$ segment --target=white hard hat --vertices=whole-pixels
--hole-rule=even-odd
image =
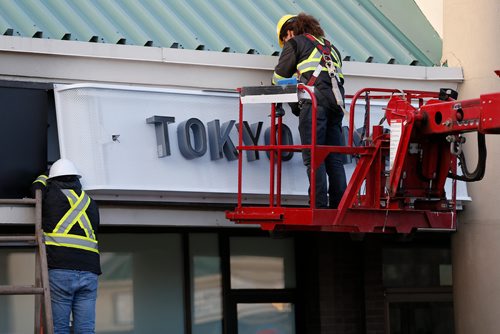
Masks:
[[[81,178],[81,176],[74,165],[70,160],[66,159],[59,159],[51,166],[48,179],[49,179],[60,176],[66,176],[73,175],[79,177],[77,178]]]

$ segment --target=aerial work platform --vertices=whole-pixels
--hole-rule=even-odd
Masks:
[[[456,181],[479,181],[484,175],[486,155],[484,135],[500,133],[500,93],[486,94],[477,99],[456,101],[456,92],[445,88],[438,92],[414,91],[392,89],[366,88],[359,91],[352,97],[350,104],[348,138],[345,146],[317,146],[314,134],[309,145],[285,145],[282,139],[282,118],[275,107],[277,103],[297,102],[303,99],[310,99],[312,106],[312,119],[316,119],[317,103],[312,86],[298,85],[247,87],[240,88],[238,159],[238,201],[235,209],[226,213],[226,218],[238,224],[259,224],[263,230],[303,230],[364,233],[409,233],[413,231],[454,231],[457,225],[456,214]],[[348,154],[357,158],[357,163],[337,210],[315,208],[315,180],[317,168],[330,153]],[[310,197],[309,206],[282,205],[282,152],[299,152],[309,149],[311,153]],[[243,180],[243,151],[269,151],[269,192],[267,205],[244,204],[245,195]],[[265,103],[271,104],[270,125],[271,132],[269,145],[243,145],[244,104]],[[462,135],[467,132],[478,132],[479,157],[476,170],[471,173],[467,168],[462,149],[465,140]],[[381,124],[370,127],[370,103],[373,99],[387,102],[385,113],[386,128]],[[361,98],[365,106],[364,125],[356,131],[354,123],[355,106]],[[451,195],[445,193],[445,184],[448,177],[452,179]],[[361,143],[355,146],[354,137],[361,138]],[[457,161],[461,162],[461,173],[457,173]],[[312,134],[316,133],[316,122],[312,123]]]

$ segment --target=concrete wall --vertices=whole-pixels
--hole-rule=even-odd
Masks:
[[[455,325],[457,334],[478,333],[498,333],[500,325],[500,268],[498,260],[500,255],[500,225],[498,193],[500,188],[500,136],[487,136],[488,157],[485,177],[482,181],[469,184],[468,188],[472,201],[459,216],[458,231],[454,236],[452,241],[455,314]],[[465,82],[459,86],[459,99],[478,98],[481,93],[500,92],[500,79],[492,71],[500,69],[500,45],[499,41],[500,27],[500,2],[496,0],[444,0],[444,29],[443,60],[448,62],[448,66],[459,66],[463,68]],[[468,137],[468,144],[465,149],[471,169],[475,167],[477,149],[475,145],[475,135]]]

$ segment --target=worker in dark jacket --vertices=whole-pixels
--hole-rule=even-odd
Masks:
[[[317,99],[316,141],[317,145],[343,146],[344,142],[342,134],[342,127],[344,96],[344,80],[341,70],[341,59],[340,52],[324,38],[324,33],[318,21],[313,17],[304,13],[296,15],[284,15],[277,24],[277,32],[279,45],[283,48],[273,75],[273,84],[277,84],[281,79],[290,78],[297,74],[299,81],[314,88],[315,95]],[[330,153],[318,168],[316,174],[316,208],[337,208],[340,202],[346,187],[346,178],[341,155],[336,153]],[[301,141],[303,145],[311,144],[312,132],[312,107],[310,101],[301,101],[294,113],[299,116],[299,130]],[[310,150],[304,150],[302,156],[307,169],[308,176],[310,176],[311,162]],[[322,55],[326,53],[330,61],[326,65]]]
[[[52,165],[48,177],[44,175],[39,176],[33,183],[33,188],[41,188],[43,192],[42,203],[42,225],[47,252],[50,285],[55,334],[64,333],[70,333],[70,315],[72,312],[74,333],[95,333],[95,307],[97,295],[98,277],[101,273],[97,236],[99,225],[99,214],[97,205],[82,189],[79,179],[80,175],[71,161],[62,158]]]

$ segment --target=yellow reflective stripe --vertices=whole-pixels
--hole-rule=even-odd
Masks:
[[[301,75],[302,74],[310,71],[313,71],[318,67],[316,66],[312,67],[308,67],[300,70]],[[324,70],[323,68],[322,71]]]
[[[306,59],[297,65],[297,70],[302,71],[304,67],[305,68],[316,68],[320,62],[320,60],[312,60]],[[340,68],[339,64],[333,61],[332,62],[337,69],[341,69]],[[326,68],[324,65],[323,68]]]
[[[73,226],[76,222],[79,222],[79,225],[82,226],[80,220],[81,216],[84,214],[90,203],[90,198],[88,198],[82,210],[80,210],[74,218],[69,224],[67,228],[65,229],[64,233],[68,233]],[[82,193],[82,200],[83,198],[83,191]],[[85,229],[83,226],[82,228],[85,230]],[[88,232],[85,233],[88,235]],[[80,198],[79,201],[80,203]]]
[[[52,232],[53,233],[44,233],[46,245],[60,246],[80,249],[98,253],[98,244],[89,218],[86,211],[91,202],[91,200],[82,189],[82,191],[79,197],[73,189],[61,189],[62,192],[66,197],[71,207],[60,220]],[[85,236],[68,233],[77,222],[84,232]]]
[[[43,175],[39,175],[32,183],[33,184],[38,183],[42,183],[45,187],[47,184],[46,179],[47,181],[48,177],[48,176],[41,174]]]
[[[318,66],[320,62],[319,60],[315,61],[304,61],[297,65],[297,70],[303,72],[305,69],[310,68],[314,68],[318,67]]]
[[[300,71],[301,74],[311,71],[313,71],[318,67],[316,66],[312,67],[308,67],[303,70]],[[344,77],[342,72],[338,71],[337,74],[338,74],[340,78],[341,76],[342,78]],[[323,67],[322,70],[323,71],[327,72],[329,70],[325,67]]]
[[[79,235],[72,234],[58,233],[43,233],[47,236],[54,237],[58,237],[71,238],[78,239],[90,242],[96,244],[98,243],[98,241],[94,239]]]
[[[87,201],[87,203],[86,207],[84,207],[83,215],[80,216],[80,219],[78,219],[79,226],[83,229],[87,237],[90,237],[90,232],[95,240],[94,230],[93,232],[93,230],[89,219],[86,213],[87,208],[90,203],[90,197]],[[75,199],[79,198],[77,194],[74,190],[70,189],[69,191],[70,195],[74,196]],[[71,197],[67,197],[71,204],[72,202]],[[82,191],[82,196],[84,195],[84,191]],[[70,225],[73,227],[74,223]]]
[[[92,228],[90,222],[90,220],[87,215],[86,212],[83,212],[83,216],[82,214],[81,219],[78,220],[79,225],[84,231],[87,237],[91,237],[90,232],[95,240],[95,236]],[[90,231],[88,231],[89,229],[90,227]],[[89,226],[89,228],[86,227]]]
[[[319,51],[315,48],[307,58],[301,62],[297,64],[297,71],[298,69],[301,73],[302,71],[302,69],[301,68],[305,66],[310,67],[315,66],[313,67],[317,67],[317,66],[321,60],[321,55]],[[307,64],[313,64],[313,65],[305,65]]]
[[[84,231],[86,236],[89,237],[89,234],[83,224],[80,219],[77,221],[79,225],[83,230]],[[68,225],[65,232],[67,232],[74,226],[75,222],[74,220],[73,222]],[[72,198],[68,196],[67,198],[69,202],[72,207],[74,206],[74,203]],[[78,198],[78,197],[74,191],[72,190],[69,191],[73,193],[71,194],[74,195],[77,200]]]
[[[75,201],[78,201],[78,197],[79,198],[74,191],[71,190],[70,193],[73,197],[69,196],[66,196],[69,202],[71,207],[75,207],[74,206]]]
[[[77,221],[84,230],[86,235],[89,236],[89,233],[83,225],[80,219],[83,213],[85,213],[90,203],[90,199],[83,190],[79,198],[74,190],[62,189],[63,194],[65,194],[71,206],[70,210],[67,211],[65,215],[59,222],[53,232],[60,232],[59,230],[64,227],[64,233],[68,233]],[[83,199],[87,199],[86,203],[81,208]],[[68,222],[73,214],[72,220]],[[76,202],[73,201],[76,200]]]
[[[297,64],[297,71],[301,74],[311,71],[317,70],[316,69],[320,63],[322,57],[318,50],[315,47],[315,50],[311,52],[311,54],[308,58]],[[334,66],[337,68],[337,73],[338,71],[339,77],[344,77],[341,73],[340,66],[336,54],[333,49],[331,54],[335,54],[335,57],[334,57],[336,61],[332,61]],[[326,67],[322,66],[322,71],[328,71]]]
[[[338,65],[336,66],[339,67],[341,62],[336,51],[334,50],[336,49],[331,48],[331,52],[330,50],[332,57],[333,55],[334,60],[334,64]]]
[[[322,58],[321,52],[315,47],[314,49],[308,57],[308,58],[297,64],[297,69],[301,74],[306,72],[313,71],[317,68]],[[343,75],[341,75],[341,63],[338,55],[332,46],[330,49],[330,53],[333,58],[332,61],[334,65],[337,69],[339,76],[343,78]],[[323,41],[313,36],[321,45],[325,46]],[[322,71],[328,71],[324,65]]]
[[[334,61],[334,64],[338,67],[340,67],[340,63],[341,63],[339,58],[338,55],[333,47],[330,47],[330,51],[331,55],[335,58],[336,63],[336,65]],[[324,41],[319,39],[314,36],[313,36],[321,45],[325,46]]]
[[[85,230],[85,234],[88,235],[86,236],[95,240],[95,237],[94,230],[91,225],[90,222],[89,216],[87,216],[87,212],[86,210],[83,214],[83,215],[82,219],[86,219],[87,221],[88,226],[90,226],[90,233],[93,235],[89,235],[89,232],[87,228]],[[82,226],[81,224],[80,226]],[[83,222],[82,223],[83,225]]]
[[[278,81],[282,79],[285,79],[285,77],[283,77],[274,72],[273,74],[272,81],[273,84],[277,84]]]
[[[78,224],[85,233],[86,237],[89,237],[89,234],[84,225],[82,221],[80,219],[76,221],[78,222]]]
[[[86,236],[90,238],[92,236],[95,240],[95,235],[91,225],[90,220],[87,215],[86,211],[91,201],[90,197],[87,196],[83,190],[79,197],[76,192],[72,190],[63,189],[62,191],[66,196],[71,206],[70,210],[68,210],[58,223],[52,232],[55,233],[61,233],[60,229],[65,229],[61,232],[67,234],[76,223],[78,222],[79,225],[83,230]],[[86,199],[86,203],[82,205],[81,201]],[[73,214],[72,220],[68,221]]]
[[[76,203],[72,204],[72,201],[69,196],[66,196],[68,200],[70,203],[71,207],[60,220],[54,229],[53,232],[57,232],[64,223],[65,223],[67,219],[73,212],[82,200],[83,200],[84,196],[81,196],[78,199]],[[64,231],[66,232],[69,230],[67,229]],[[83,191],[82,194],[83,195]]]
[[[59,246],[64,247],[75,248],[90,251],[94,252],[99,254],[99,251],[95,249],[89,247],[73,245],[74,244],[69,244],[50,242],[46,242],[46,245]]]
[[[320,52],[316,47],[313,52],[308,58],[311,59],[315,59],[320,60],[322,58],[322,54]]]
[[[45,244],[48,245],[68,247],[82,249],[91,251],[99,253],[98,248],[98,241],[93,239],[82,236],[70,234],[54,233],[44,233],[45,239]],[[66,242],[62,241],[66,239]]]

